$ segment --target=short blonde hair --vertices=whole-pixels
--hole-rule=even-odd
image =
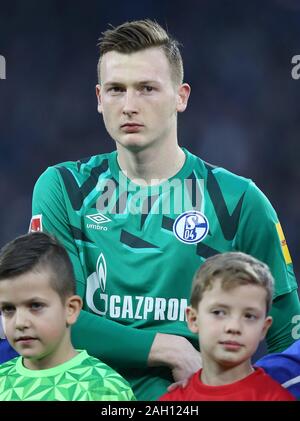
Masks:
[[[111,26],[111,28],[102,33],[102,35],[99,39],[100,56],[97,68],[99,84],[101,79],[100,74],[100,66],[103,55],[110,51],[114,51],[126,54],[137,52],[146,49],[154,47],[160,47],[164,53],[170,65],[172,79],[175,84],[182,84],[184,73],[183,68],[183,64],[178,42],[174,39],[156,22],[149,19],[135,21],[126,22],[116,27]]]
[[[241,252],[229,252],[215,255],[207,259],[200,267],[197,271],[194,276],[192,285],[191,302],[192,307],[196,308],[201,300],[205,291],[212,288],[213,284],[216,279],[221,279],[221,285],[224,290],[228,290],[240,285],[245,285],[250,284],[260,286],[266,290],[266,313],[271,309],[272,302],[274,279],[267,265],[251,256]]]

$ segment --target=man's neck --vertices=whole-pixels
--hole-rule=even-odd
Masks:
[[[121,169],[131,181],[135,181],[136,184],[147,185],[154,185],[159,184],[163,181],[177,174],[183,166],[185,161],[185,154],[181,148],[176,143],[176,146],[172,145],[167,148],[161,148],[157,149],[151,148],[133,152],[120,147],[117,148],[118,152],[118,162]]]
[[[212,386],[219,386],[233,383],[237,381],[241,380],[251,374],[254,370],[249,359],[241,364],[233,367],[223,366],[214,361],[203,361],[203,368],[201,372],[201,379],[202,383]]]

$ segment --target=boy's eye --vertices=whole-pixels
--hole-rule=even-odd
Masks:
[[[44,305],[43,304],[38,302],[33,302],[35,303],[31,303],[30,307],[32,307],[30,308],[34,310],[38,310],[42,308],[43,308]]]
[[[257,319],[257,316],[255,314],[247,313],[245,314],[245,318],[249,320],[253,320]]]
[[[212,310],[212,314],[216,315],[217,316],[223,316],[225,315],[225,311],[223,310],[215,309],[217,310]]]
[[[14,306],[12,306],[6,305],[8,306],[3,306],[1,310],[1,312],[5,317],[5,315],[9,315],[13,313],[15,309]]]

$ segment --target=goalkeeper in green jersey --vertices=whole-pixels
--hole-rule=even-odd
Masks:
[[[90,354],[100,358],[121,373],[130,383],[138,399],[151,400],[163,394],[170,383],[186,378],[202,366],[197,337],[188,330],[185,316],[193,275],[198,267],[210,256],[221,252],[240,251],[247,253],[268,264],[275,279],[275,287],[271,315],[274,321],[267,335],[267,344],[270,352],[280,352],[294,341],[291,332],[300,308],[292,262],[276,213],[268,200],[252,181],[207,163],[178,145],[177,130],[177,114],[186,110],[191,87],[183,81],[183,64],[177,42],[157,23],[147,20],[124,23],[103,33],[99,43],[100,53],[96,91],[98,111],[102,115],[106,129],[116,145],[116,151],[49,167],[37,181],[33,195],[33,215],[30,228],[34,231],[41,230],[54,234],[63,244],[71,257],[75,272],[78,294],[83,298],[83,309],[72,331],[72,338],[76,346],[86,348]]]
[[[75,284],[73,268],[66,251],[55,239],[44,233],[35,233],[16,238],[0,251],[0,305],[5,333],[11,345],[21,356],[0,365],[0,401],[83,401],[134,400],[133,393],[126,381],[112,369],[83,350],[78,351],[73,348],[70,337],[70,328],[76,321],[82,305],[82,300],[75,292]]]

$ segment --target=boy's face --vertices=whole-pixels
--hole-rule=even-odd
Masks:
[[[24,365],[28,368],[49,368],[59,364],[70,358],[69,354],[71,345],[70,340],[70,333],[67,326],[74,323],[80,310],[81,302],[80,298],[76,296],[72,296],[66,299],[64,305],[57,292],[52,289],[50,282],[50,275],[47,270],[43,273],[29,272],[11,279],[0,281],[0,307],[2,314],[3,327],[8,340],[12,346],[18,353],[24,357]]]
[[[104,122],[107,130],[113,139],[120,145],[131,150],[141,150],[157,142],[161,143],[176,135],[177,111],[185,111],[190,90],[187,84],[176,86],[172,79],[170,65],[163,51],[159,48],[150,48],[135,53],[125,54],[112,51],[104,54],[101,60],[101,85],[96,85],[96,92],[98,99],[98,111],[103,114]]]
[[[202,299],[199,304],[197,310],[190,307],[187,310],[187,315],[189,327],[192,332],[199,334],[199,338],[203,360],[213,361],[221,366],[228,367],[234,367],[244,363],[249,365],[249,360],[256,350],[260,341],[264,338],[266,333],[272,322],[272,318],[265,315],[266,311],[266,291],[262,287],[250,284],[238,286],[228,290],[222,289],[220,279],[215,279],[212,289],[204,291]]]

